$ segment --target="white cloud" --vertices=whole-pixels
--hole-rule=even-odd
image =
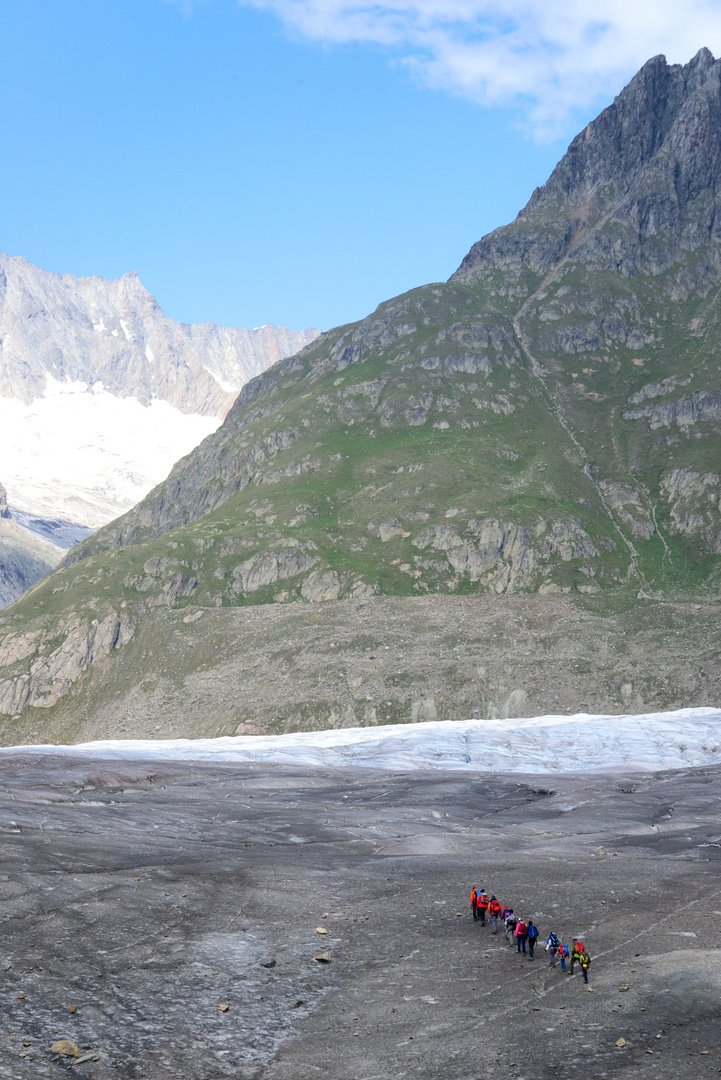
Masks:
[[[578,112],[617,92],[649,57],[663,52],[671,62],[685,62],[705,44],[717,55],[721,50],[721,0],[475,0],[239,0],[275,13],[287,27],[309,38],[330,43],[371,43],[388,48],[427,85],[467,97],[486,106],[522,106],[531,132],[540,139],[566,134]]]

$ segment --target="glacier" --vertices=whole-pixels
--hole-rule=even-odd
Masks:
[[[11,506],[34,516],[65,519],[95,529],[135,505],[169,473],[174,464],[220,426],[221,417],[183,413],[164,400],[154,399],[146,406],[133,397],[119,397],[109,392],[100,381],[92,385],[76,380],[60,381],[47,373],[44,395],[26,404],[19,399],[0,396],[0,459]]]
[[[721,762],[721,709],[702,707],[665,712],[617,715],[547,715],[524,719],[445,721],[293,733],[274,736],[242,736],[192,740],[108,740],[69,745],[33,745],[2,748],[0,754],[69,754],[98,759],[208,762],[312,768],[354,767],[398,771],[424,769],[511,773],[592,773],[626,771],[652,771],[693,768]]]

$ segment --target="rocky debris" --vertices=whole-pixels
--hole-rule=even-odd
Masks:
[[[721,695],[720,635],[717,604],[663,604],[639,600],[621,614],[599,615],[574,602],[559,574],[555,589],[540,595],[442,595],[352,598],[352,584],[338,601],[207,608],[198,624],[184,625],[184,609],[153,608],[138,623],[132,641],[111,654],[112,663],[95,664],[51,710],[24,709],[11,724],[0,725],[0,742],[86,741],[99,738],[182,738],[267,734],[431,720],[516,717],[552,713],[628,713],[706,705]],[[29,673],[32,657],[12,669],[0,669],[0,682]]]
[[[670,531],[701,540],[706,550],[713,554],[721,554],[721,476],[712,472],[701,473],[689,468],[681,468],[667,471],[661,478],[661,496],[668,503],[671,518]]]
[[[618,519],[634,538],[648,540],[656,531],[648,508],[647,501],[638,489],[627,483],[604,480],[599,483],[606,502]]]
[[[92,1077],[180,1078],[331,1077],[335,1080],[507,1076],[511,1062],[524,1062],[517,1075],[570,1077],[578,1053],[589,1076],[618,1073],[614,1055],[634,1055],[627,1071],[638,1072],[647,1046],[663,1051],[651,1075],[698,1080],[700,1050],[716,1050],[721,959],[706,939],[658,934],[650,946],[638,928],[668,924],[669,897],[686,895],[690,862],[694,863],[697,904],[674,908],[673,931],[699,931],[698,907],[713,911],[720,783],[717,766],[634,776],[634,796],[625,793],[627,774],[585,776],[566,772],[551,784],[547,776],[420,769],[391,773],[369,769],[239,766],[230,762],[158,763],[90,761],[85,756],[3,755],[0,809],[7,825],[3,833],[4,913],[13,928],[4,945],[16,964],[5,976],[3,1070],[14,1080],[48,1080],[95,1049],[99,1062],[77,1070]],[[591,979],[597,993],[580,998],[582,979],[513,958],[469,914],[466,895],[477,880],[479,844],[484,850],[483,880],[506,903],[529,905],[543,940],[549,931],[582,935],[593,958]],[[519,1008],[496,1011],[492,1038],[487,1024],[469,1024],[469,989],[477,985],[480,955],[486,986],[500,986],[514,1003],[528,1001],[519,1025]],[[88,1004],[67,1026],[67,986],[77,986]],[[660,808],[673,803],[679,819],[658,833],[648,828]],[[333,940],[312,935],[332,896]],[[79,1053],[54,1060],[50,1047],[60,1039],[75,1042]],[[617,858],[593,858],[597,846],[620,852]],[[614,992],[624,1005],[622,1014],[612,1015]],[[104,807],[99,792],[113,793]]]
[[[96,660],[125,645],[132,639],[134,631],[134,619],[126,613],[118,614],[114,610],[101,619],[76,616],[63,626],[56,628],[48,635],[51,641],[61,636],[62,643],[47,655],[37,655],[25,669],[0,682],[0,714],[8,716],[18,715],[25,707],[49,708],[55,705],[81,676]],[[0,643],[4,656],[15,658],[15,664],[28,659],[38,650],[39,643],[37,635],[29,639],[22,635],[14,641],[12,633]]]

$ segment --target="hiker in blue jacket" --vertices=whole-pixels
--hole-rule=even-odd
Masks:
[[[550,966],[556,968],[556,956],[560,946],[560,940],[554,932],[551,932],[547,940],[545,948],[550,957]]]

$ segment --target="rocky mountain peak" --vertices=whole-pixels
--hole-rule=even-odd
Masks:
[[[598,184],[613,184],[619,194],[629,189],[642,169],[658,155],[677,131],[677,124],[688,129],[692,116],[711,132],[715,118],[705,107],[709,94],[718,101],[721,61],[716,61],[708,49],[703,49],[686,65],[669,65],[663,55],[656,56],[645,64],[613,102],[572,141],[567,152],[556,167],[544,189],[537,189],[523,214],[542,198],[560,194],[574,201],[585,198]],[[687,142],[675,156],[680,158],[699,149]],[[719,152],[716,139],[714,157]]]
[[[652,262],[654,271],[674,260],[683,239],[695,246],[708,241],[716,227],[715,212],[700,207],[699,198],[715,201],[721,175],[721,63],[704,47],[685,65],[669,65],[662,54],[649,60],[609,106],[576,137],[544,186],[536,189],[514,223],[488,235],[472,247],[454,278],[474,277],[488,269],[524,267],[543,274],[562,261],[582,243],[588,229],[608,220],[634,230],[634,237],[623,236],[624,256],[628,274]],[[667,250],[660,253],[658,239],[662,236]]]

